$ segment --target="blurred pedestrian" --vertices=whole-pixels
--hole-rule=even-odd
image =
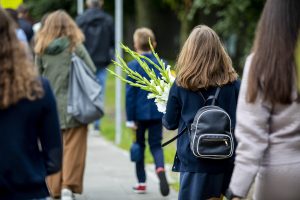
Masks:
[[[15,30],[15,32],[19,41],[21,41],[21,42],[25,49],[27,53],[28,58],[32,60],[33,60],[33,56],[28,40],[26,35],[23,29],[21,29],[19,23],[18,18],[18,14],[16,10],[8,8],[9,9],[6,9],[10,16],[13,20],[12,22],[14,26]]]
[[[97,72],[96,75],[99,83],[102,87],[102,98],[104,103],[105,95],[105,91],[107,75],[107,68],[113,58],[114,52],[114,26],[112,17],[108,13],[104,12],[102,8],[105,0],[87,0],[86,2],[88,9],[81,15],[77,17],[76,22],[83,32],[86,38],[84,44],[97,68]],[[94,129],[99,132],[100,121],[96,121],[94,124]]]
[[[32,23],[28,20],[29,16],[29,9],[23,4],[19,6],[17,10],[18,14],[18,23],[21,29],[25,32],[28,42],[30,43],[34,33],[32,27]]]
[[[148,141],[152,155],[154,159],[156,172],[160,182],[160,191],[163,196],[167,196],[169,193],[169,186],[165,174],[163,150],[161,146],[162,136],[162,114],[158,111],[153,99],[147,99],[149,92],[136,87],[131,86],[127,83],[126,88],[126,100],[127,126],[133,129],[136,135],[136,143],[140,146],[139,153],[143,157],[138,161],[136,163],[136,175],[139,183],[132,189],[138,193],[146,193],[146,178],[144,154],[145,148],[146,131],[148,131]],[[152,45],[155,49],[156,45],[156,42],[154,34],[149,28],[140,28],[135,31],[133,38],[135,48],[138,53],[145,56],[158,65],[158,62],[155,57],[151,52],[149,42],[149,38],[151,39]],[[128,63],[129,68],[137,72],[142,76],[150,79],[136,60],[135,60]],[[147,62],[149,66],[152,68],[158,77],[160,75],[158,70],[151,64]],[[135,81],[128,77],[127,77],[128,80]]]
[[[62,158],[62,148],[61,137],[55,99],[49,84],[48,80],[39,78],[33,63],[28,58],[24,48],[18,40],[16,36],[13,20],[9,16],[1,7],[0,10],[0,94],[0,164],[0,199],[18,200],[39,199],[45,199],[49,194],[45,179],[47,175],[52,174],[60,170]]]
[[[13,19],[12,23],[15,25],[15,29],[17,36],[18,39],[29,47],[28,40],[26,35],[23,29],[21,29],[19,23],[18,18],[18,14],[16,10],[9,8],[6,9],[6,10],[9,14],[12,19]]]
[[[236,136],[238,141],[235,166],[228,194],[228,199],[238,199],[245,198],[255,178],[255,186],[253,199],[258,200],[298,200],[300,197],[300,192],[299,188],[300,182],[300,109],[299,99],[300,77],[300,1],[296,0],[267,0],[258,25],[252,54],[248,58],[245,65],[240,95],[238,103],[237,116]]]
[[[196,200],[219,199],[224,195],[230,181],[234,163],[234,155],[225,159],[213,159],[196,157],[192,151],[188,129],[191,125],[198,110],[215,101],[217,106],[223,109],[231,119],[229,128],[232,130],[235,125],[235,116],[237,101],[239,90],[239,82],[237,79],[237,74],[232,66],[231,60],[225,50],[217,34],[210,28],[204,25],[194,27],[183,47],[180,53],[176,64],[177,72],[176,80],[171,88],[167,104],[166,113],[163,118],[163,125],[168,129],[173,130],[178,129],[178,133],[184,133],[177,139],[177,153],[174,160],[173,171],[180,171],[180,179],[179,200]],[[211,138],[206,140],[213,143],[207,145],[214,145],[214,141],[223,143],[228,145],[228,141]],[[206,124],[204,123],[201,128],[205,129]]]
[[[87,124],[82,124],[67,113],[68,91],[70,67],[71,67],[71,55],[73,52],[83,60],[90,69],[96,71],[95,67],[88,53],[82,43],[84,40],[84,36],[70,16],[65,11],[59,10],[48,15],[43,25],[37,34],[35,46],[36,59],[36,63],[41,74],[49,79],[51,86],[53,87],[55,96],[57,100],[60,120],[60,127],[62,131],[64,152],[63,153],[63,166],[62,171],[48,178],[48,185],[53,197],[57,198],[61,197],[62,200],[70,200],[74,198],[74,193],[82,193],[83,187],[83,179],[87,145]]]

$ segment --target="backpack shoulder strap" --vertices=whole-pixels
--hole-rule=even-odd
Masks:
[[[190,127],[186,126],[185,127],[181,132],[171,139],[166,142],[162,144],[162,147],[166,146],[174,141],[184,134],[186,130],[189,130],[189,128]],[[221,89],[219,88],[221,87],[218,87],[215,93],[215,95],[213,95],[209,96],[206,100],[205,103],[205,105],[207,101],[212,99],[213,100],[212,105],[215,105],[215,101],[216,101],[219,95]],[[204,100],[204,98],[201,92],[198,92],[198,95],[199,93],[202,97]]]
[[[206,99],[205,104],[206,106],[206,102],[210,100],[212,100],[212,104],[210,105],[215,105],[217,99],[219,95],[221,89],[219,86],[216,90],[215,94],[213,95],[211,95]]]
[[[184,134],[188,127],[186,126],[181,132],[171,139],[161,145],[162,147],[166,146],[174,141]]]

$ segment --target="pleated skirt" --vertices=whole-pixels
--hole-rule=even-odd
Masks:
[[[218,198],[222,195],[224,195],[229,185],[231,176],[233,174],[229,173],[223,173],[215,174],[201,173],[185,172],[181,172],[180,175],[180,183],[179,200],[205,200],[211,198]]]

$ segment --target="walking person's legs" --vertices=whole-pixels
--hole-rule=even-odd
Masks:
[[[156,172],[160,181],[160,188],[161,194],[166,197],[169,193],[169,186],[166,178],[164,166],[164,159],[163,150],[161,146],[162,138],[162,124],[161,120],[154,120],[152,121],[151,121],[148,128],[149,128],[148,140],[150,148],[150,150],[153,156],[155,162]]]
[[[96,74],[97,80],[99,84],[102,88],[101,93],[101,98],[104,105],[105,96],[106,86],[107,75],[107,71],[106,68],[98,68]],[[94,126],[95,130],[99,130],[100,124],[100,120],[96,120],[94,123]]]
[[[85,165],[87,146],[87,126],[85,125],[80,127],[72,128],[65,136],[64,154],[63,165],[62,188],[69,188],[72,192],[81,194],[83,190],[83,180]]]
[[[51,196],[56,198],[62,195],[66,194],[71,196],[69,199],[74,195],[71,193],[77,193],[81,194],[83,189],[83,179],[85,164],[86,153],[87,147],[87,126],[85,125],[79,127],[68,129],[62,133],[63,137],[63,162],[62,171],[48,177],[47,180],[48,186],[51,193]]]
[[[138,185],[133,188],[135,192],[140,193],[142,193],[146,192],[146,175],[144,159],[145,143],[145,137],[146,127],[144,123],[142,122],[138,122],[137,126],[136,135],[136,142],[140,145],[142,153],[142,157],[141,161],[136,162],[136,174],[138,181]]]
[[[161,146],[162,138],[162,124],[161,120],[152,120],[149,126],[148,141],[150,148],[150,150],[153,156],[156,168],[156,169],[163,168],[164,168],[164,158],[163,151]]]

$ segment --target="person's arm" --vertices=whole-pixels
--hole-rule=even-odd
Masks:
[[[82,44],[78,45],[78,46],[75,52],[76,52],[77,56],[79,56],[86,64],[95,74],[96,72],[96,68],[89,54],[83,44]]]
[[[42,60],[40,56],[36,55],[35,58],[35,64],[38,69],[40,75],[44,74],[43,73],[43,71]]]
[[[110,26],[109,28],[111,37],[110,38],[110,47],[109,51],[111,59],[116,59],[114,58],[115,50],[115,30],[113,20],[111,20]]]
[[[250,59],[248,58],[245,66],[243,78],[240,91],[239,96],[237,111],[237,122],[235,132],[236,137],[238,141],[238,144],[236,152],[235,166],[231,181],[229,188],[235,196],[246,197],[251,186],[254,180],[259,168],[261,160],[263,157],[264,153],[268,146],[269,128],[269,122],[271,111],[271,107],[261,100],[263,99],[259,95],[255,103],[250,103],[246,101],[246,97],[248,80],[248,75],[250,63]]]
[[[136,122],[136,115],[135,117],[136,109],[136,101],[138,88],[135,87],[128,84],[126,84],[126,106],[127,124],[126,122],[127,127],[135,129],[136,127],[135,120]],[[135,66],[133,63],[129,63],[128,65],[132,70],[136,71]],[[135,82],[133,79],[127,76],[127,78],[126,79],[130,81]]]
[[[76,23],[81,30],[83,29],[84,19],[83,15],[78,15],[75,20],[76,22]]]
[[[43,114],[40,119],[40,125],[41,129],[39,134],[40,144],[41,142],[42,153],[44,158],[47,175],[49,175],[59,171],[62,165],[62,142],[60,129],[58,116],[56,103],[54,95],[50,87],[49,82],[45,79],[41,79],[44,87],[44,96],[42,100],[43,102]]]
[[[162,122],[165,128],[169,129],[170,130],[174,130],[178,128],[179,124],[181,108],[181,104],[179,103],[177,89],[178,89],[176,83],[175,81],[170,90],[166,108],[166,112],[164,116],[163,117]]]
[[[241,85],[241,81],[239,80],[240,79],[236,80],[234,84],[235,88],[235,91],[236,101],[238,101],[239,93]]]

